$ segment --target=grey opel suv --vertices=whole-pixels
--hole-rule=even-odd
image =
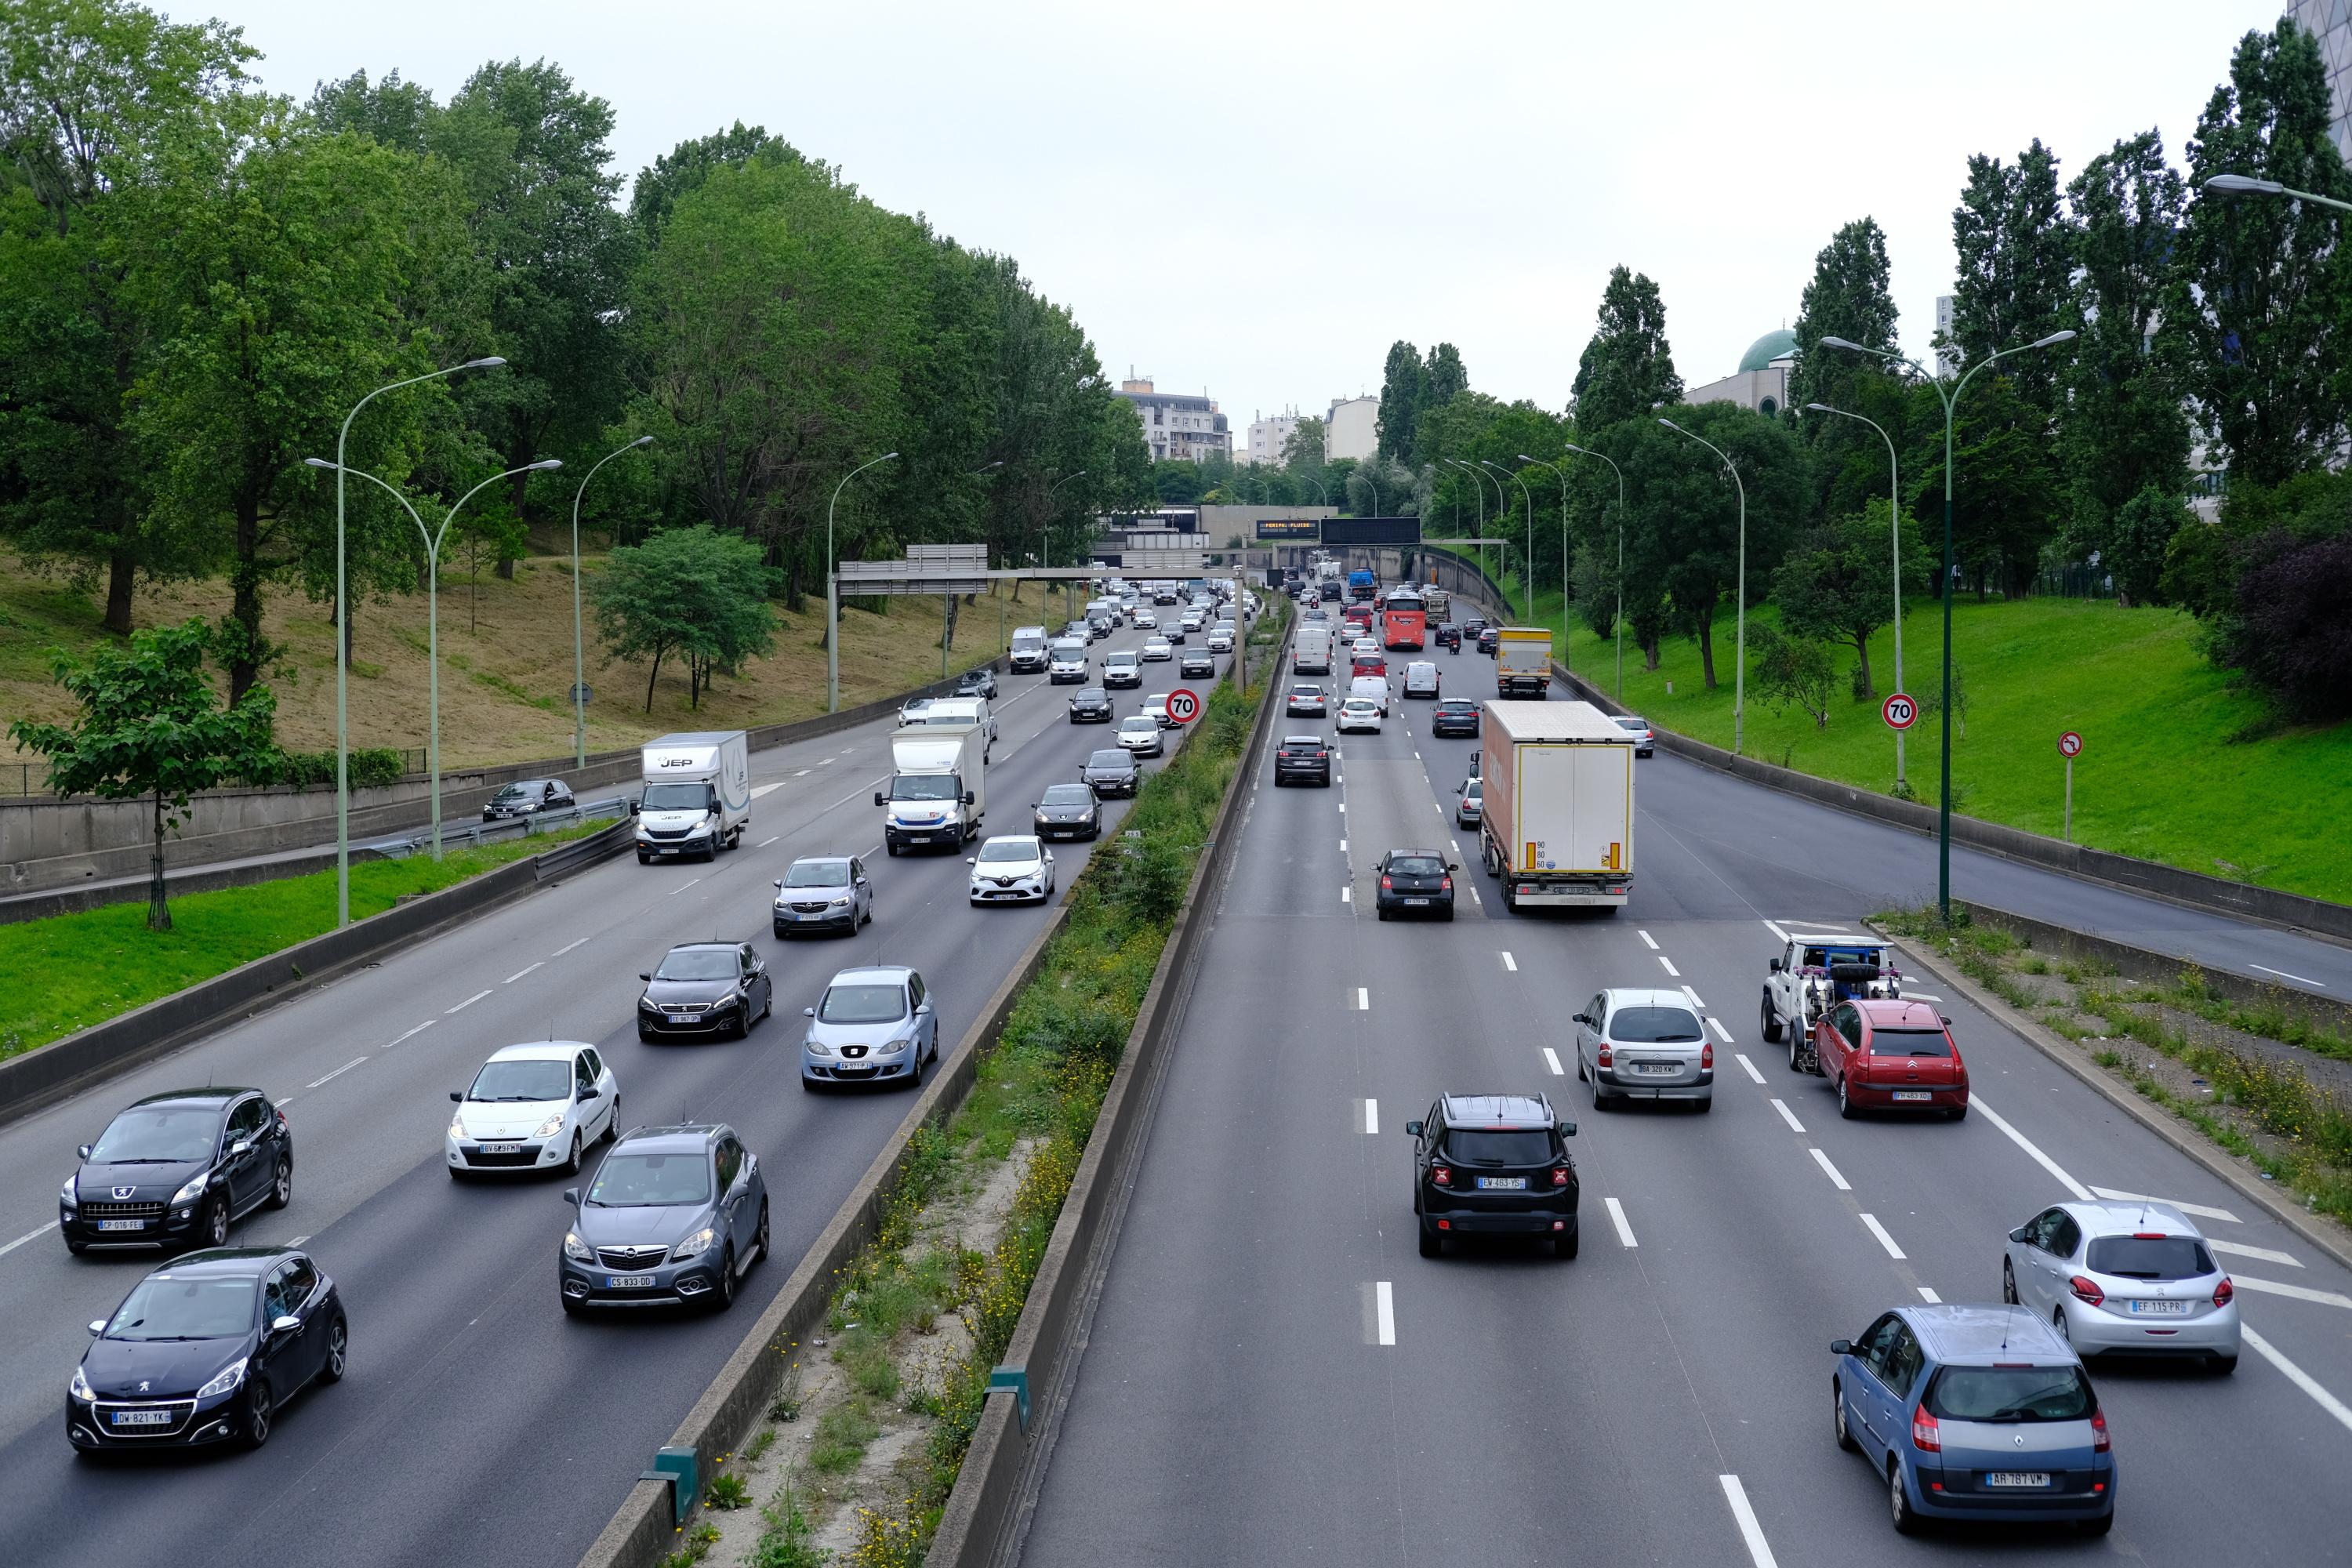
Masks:
[[[559,1252],[561,1305],[568,1315],[593,1309],[696,1304],[718,1312],[731,1306],[740,1275],[767,1256],[770,1244],[769,1202],[759,1163],[727,1124],[689,1124],[634,1129],[614,1142],[587,1190],[569,1188],[563,1195],[577,1210]]]

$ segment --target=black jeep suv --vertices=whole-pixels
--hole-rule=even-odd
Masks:
[[[1405,1131],[1415,1140],[1413,1196],[1422,1257],[1440,1257],[1449,1237],[1465,1235],[1518,1235],[1549,1237],[1554,1257],[1565,1259],[1577,1256],[1579,1180],[1564,1141],[1577,1131],[1574,1122],[1557,1119],[1546,1096],[1535,1095],[1442,1095],[1423,1120],[1406,1122]]]

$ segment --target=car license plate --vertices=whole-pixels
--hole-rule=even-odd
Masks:
[[[168,1426],[173,1419],[173,1412],[162,1409],[131,1409],[110,1412],[110,1424],[116,1426]]]
[[[1402,900],[1407,907],[1426,907],[1430,901],[1426,897],[1411,897]]]
[[[1480,1176],[1475,1179],[1475,1185],[1479,1190],[1495,1191],[1513,1191],[1525,1190],[1528,1184],[1527,1177],[1521,1176],[1507,1177],[1489,1176]]]
[[[1927,1101],[1932,1100],[1932,1091],[1919,1090],[1895,1090],[1892,1097],[1896,1101]]]
[[[605,1288],[614,1289],[639,1289],[650,1288],[656,1283],[656,1276],[650,1273],[639,1274],[608,1275],[605,1279]]]
[[[2187,1315],[2192,1303],[2184,1300],[2139,1300],[2129,1302],[2129,1311],[2135,1315]]]
[[[1652,1076],[1678,1076],[1683,1069],[1677,1063],[1633,1063],[1634,1072],[1638,1074]]]
[[[667,1016],[667,1021],[673,1024],[683,1025],[688,1024],[694,1021],[693,1016],[686,1014],[671,1014]]]
[[[2048,1488],[2051,1477],[2045,1472],[1988,1472],[1985,1478],[1987,1487],[2004,1488]]]
[[[486,1154],[513,1154],[520,1153],[522,1146],[519,1143],[487,1143],[482,1146],[482,1152]]]
[[[97,1228],[102,1232],[135,1231],[144,1228],[146,1222],[141,1219],[105,1219],[98,1222]]]
[[[679,847],[672,846],[659,847],[658,853],[665,855],[674,855],[679,853]]]

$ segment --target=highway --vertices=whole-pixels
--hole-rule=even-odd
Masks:
[[[2160,1563],[2336,1561],[2344,1552],[2343,1480],[2352,1462],[2352,1277],[1955,994],[1939,996],[1971,1069],[1977,1109],[1963,1123],[1838,1119],[1830,1089],[1756,1037],[1758,998],[1777,922],[1842,925],[1934,884],[1934,844],[1667,757],[1640,763],[1635,894],[1614,917],[1507,916],[1448,808],[1475,741],[1428,738],[1423,704],[1402,704],[1381,735],[1348,736],[1335,788],[1276,789],[1260,773],[1201,969],[1221,978],[1189,1007],[1022,1557],[1031,1568],[1164,1563],[1870,1563],[1938,1560],[2070,1563],[2090,1552]],[[2117,1525],[2102,1545],[2048,1529],[1981,1526],[1906,1541],[1889,1526],[1883,1482],[1831,1436],[1828,1344],[1902,1302],[1998,1300],[2003,1234],[2054,1200],[2147,1194],[2189,1204],[2236,1279],[2249,1335],[2237,1374],[2094,1364],[2119,1463]],[[1499,1245],[1418,1258],[1405,1124],[1442,1092],[1539,1091],[1578,1123],[1582,1256],[1571,1263]],[[1717,1034],[1715,1110],[1593,1110],[1565,1054],[1569,1015],[1606,984],[1686,986]],[[1460,843],[1464,895],[1454,924],[1375,922],[1370,867],[1384,848]],[[1979,878],[2046,875],[1974,855],[1956,859],[1957,892],[2021,909]],[[1438,656],[1455,695],[1492,695],[1484,661]],[[2155,929],[2183,911],[2121,910]]]
[[[801,1016],[834,972],[856,962],[914,963],[929,982],[950,1052],[1046,918],[1042,908],[968,908],[961,855],[886,857],[872,793],[888,769],[887,722],[751,755],[755,799],[747,846],[708,865],[608,862],[0,1130],[0,1300],[14,1347],[0,1367],[0,1458],[12,1479],[0,1523],[18,1563],[230,1564],[262,1550],[283,1564],[417,1565],[480,1561],[523,1568],[572,1564],[865,1170],[909,1103],[901,1092],[811,1096],[796,1086]],[[242,1220],[231,1241],[301,1242],[341,1285],[352,1328],[350,1377],[291,1404],[264,1452],[78,1463],[63,1434],[63,1395],[90,1319],[108,1316],[154,1255],[70,1258],[54,1231],[57,1189],[114,1110],[146,1093],[205,1082],[257,1085],[288,1108],[298,1163],[291,1207]],[[444,1172],[448,1097],[497,1047],[547,1037],[595,1042],[619,1079],[623,1126],[693,1118],[729,1121],[765,1163],[775,1255],[751,1271],[730,1314],[567,1321],[557,1305],[556,1251],[569,1215],[560,1177],[456,1184]],[[639,974],[677,941],[754,938],[778,977],[774,1014],[741,1043],[641,1045],[633,1030]],[[988,830],[1025,834],[1037,795],[1111,740],[1111,726],[1076,727],[1043,676],[1004,676],[989,787]],[[798,855],[868,852],[877,918],[858,937],[780,943],[769,932],[770,882]],[[1180,684],[1173,663],[1147,665],[1143,691],[1114,693],[1120,715]],[[1072,884],[1092,846],[1055,845],[1059,885]],[[1131,628],[1094,648],[1097,675],[1103,651],[1140,643]]]

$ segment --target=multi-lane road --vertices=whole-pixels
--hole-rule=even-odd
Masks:
[[[1961,999],[1923,984],[1954,1019],[1978,1098],[1963,1123],[1840,1120],[1824,1080],[1797,1074],[1755,1035],[1759,984],[1780,923],[1840,926],[1934,885],[1933,844],[1660,755],[1638,765],[1637,886],[1614,917],[1510,917],[1448,811],[1474,742],[1431,739],[1423,704],[1405,703],[1381,736],[1347,736],[1336,787],[1277,790],[1260,773],[1202,967],[1220,983],[1190,1005],[1024,1552],[1033,1568],[1149,1563],[1873,1563],[1904,1559],[2074,1561],[2087,1551],[2158,1563],[2340,1560],[2352,1445],[2352,1276]],[[2248,1337],[2238,1373],[2094,1366],[2120,1465],[2118,1523],[2103,1543],[2008,1526],[1905,1541],[1888,1524],[1884,1486],[1832,1436],[1827,1344],[1901,1302],[1998,1300],[2003,1234],[2054,1200],[2149,1194],[2188,1204],[2236,1279]],[[1407,1121],[1444,1091],[1545,1091],[1579,1129],[1583,1247],[1572,1263],[1500,1245],[1424,1260],[1416,1252]],[[1685,986],[1717,1032],[1716,1110],[1594,1110],[1574,1075],[1565,1019],[1603,985]],[[1370,867],[1387,847],[1459,846],[1454,923],[1376,923]],[[1454,695],[1492,695],[1484,659],[1438,657]],[[1966,858],[1957,890],[1974,897],[1979,866],[2026,879],[2026,868]],[[2117,915],[2177,930],[2170,908],[2135,900]],[[2280,933],[2239,927],[2231,940],[2260,945]],[[2128,899],[2048,878],[2081,899]]]
[[[624,856],[0,1130],[0,1310],[12,1343],[0,1363],[0,1460],[11,1480],[0,1513],[9,1562],[26,1563],[243,1563],[561,1565],[574,1563],[870,1162],[908,1106],[903,1093],[807,1096],[796,1083],[801,1016],[835,969],[856,963],[910,963],[927,976],[950,1050],[1045,919],[1039,909],[969,908],[961,855],[885,857],[872,794],[889,767],[887,722],[753,754],[754,816],[745,847],[709,864],[641,867]],[[69,1258],[54,1229],[58,1185],[116,1109],[147,1092],[206,1082],[257,1085],[287,1108],[298,1156],[293,1205],[244,1220],[231,1240],[300,1241],[340,1282],[352,1327],[350,1377],[289,1407],[268,1450],[125,1465],[77,1463],[63,1433],[63,1394],[90,1319],[107,1316],[153,1257]],[[569,1214],[557,1179],[454,1184],[443,1169],[448,1097],[497,1047],[549,1037],[594,1041],[618,1075],[623,1123],[726,1120],[766,1163],[775,1245],[729,1316],[567,1321],[558,1306],[555,1255]],[[778,977],[775,1014],[741,1043],[641,1045],[633,1031],[638,977],[672,942],[717,937],[756,940]],[[989,832],[1025,833],[1044,785],[1073,778],[1088,751],[1112,744],[1110,726],[1068,724],[1064,696],[1039,676],[1004,677],[989,785]],[[877,918],[856,938],[780,943],[769,932],[770,882],[798,855],[869,852]],[[1147,665],[1144,691],[1114,693],[1120,715],[1182,682],[1173,663]],[[1060,885],[1073,881],[1093,846],[1056,844]],[[1129,629],[1095,650],[1132,647],[1141,636]]]

